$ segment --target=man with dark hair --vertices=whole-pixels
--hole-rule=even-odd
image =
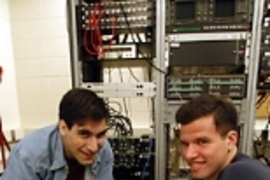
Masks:
[[[237,112],[232,103],[212,95],[202,95],[191,100],[179,108],[176,114],[176,122],[180,124],[180,140],[182,144],[182,154],[190,168],[192,174],[195,179],[212,180],[270,180],[270,168],[258,161],[241,153],[237,149],[238,134],[237,130],[238,124]]]
[[[107,129],[107,121],[109,117],[109,112],[104,101],[93,92],[85,89],[72,89],[65,94],[60,102],[59,111],[59,121],[57,125],[46,127],[36,131],[22,139],[12,150],[8,161],[8,165],[3,174],[0,180],[88,180],[112,180],[113,153],[109,144],[105,137]]]

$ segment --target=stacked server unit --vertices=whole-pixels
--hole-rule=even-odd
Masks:
[[[261,6],[263,2],[244,0],[202,0],[198,1],[194,0],[166,0],[166,34],[165,55],[168,66],[168,72],[165,78],[165,97],[167,101],[168,113],[168,121],[174,122],[174,116],[176,111],[182,104],[195,97],[205,93],[220,96],[231,100],[237,108],[239,115],[239,127],[241,134],[239,149],[246,153],[251,154],[251,147],[248,147],[248,143],[252,141],[252,130],[255,117],[254,112],[254,101],[256,94],[256,84],[258,72],[259,57],[258,54],[260,45],[260,41],[262,10]],[[268,51],[267,47],[269,43],[267,34],[269,25],[268,10],[268,4],[265,4],[264,17],[264,45],[261,56],[261,77],[269,72],[267,63]],[[180,171],[183,166],[180,165]]]
[[[117,82],[105,82],[104,73],[104,69],[110,67],[119,67],[118,64],[124,63],[145,62],[152,65],[154,56],[154,42],[155,1],[147,0],[98,0],[92,1],[81,0],[77,1],[71,1],[71,8],[73,11],[74,33],[72,40],[77,45],[73,47],[75,68],[73,66],[74,76],[75,86],[77,86],[95,91],[100,96],[107,99],[112,98],[143,98],[152,98],[155,94],[155,86],[153,82],[125,82],[121,83]],[[119,135],[108,138],[113,150],[114,156],[114,162],[113,173],[115,180],[128,180],[126,179],[137,180],[141,179],[148,180],[154,180],[155,158],[155,138],[147,136],[135,137],[132,133],[131,120],[127,117],[120,115],[114,111],[115,115],[111,118],[109,123],[112,128]],[[125,129],[127,124],[130,129]]]
[[[114,154],[115,161],[114,166],[113,174],[115,179],[119,180],[142,179],[149,180],[154,179],[154,165],[155,155],[154,157],[155,149],[155,139],[146,135],[146,136],[127,138],[109,138],[109,141],[112,147]]]
[[[79,3],[76,7],[77,37],[79,59],[82,63],[82,82],[103,82],[103,77],[102,70],[106,62],[115,60],[119,61],[132,60],[136,60],[140,59],[145,60],[151,60],[153,56],[153,33],[154,9],[154,5],[153,1],[147,0],[137,0],[133,1],[129,0],[121,1],[92,1],[88,3],[84,2]]]
[[[224,96],[234,99],[241,99],[246,97],[246,74],[247,68],[246,64],[249,60],[248,55],[250,41],[251,25],[251,16],[252,3],[247,0],[232,0],[228,1],[220,0],[204,0],[200,1],[190,0],[176,0],[167,2],[167,17],[168,21],[167,26],[168,45],[169,73],[167,77],[166,95],[169,100],[177,98],[176,95],[182,99],[190,99],[195,96],[199,95],[203,93],[207,93]],[[234,80],[239,81],[240,79],[241,83],[235,86],[237,84]],[[213,84],[214,81],[221,82],[218,84]],[[201,85],[195,83],[200,80]],[[191,84],[194,80],[195,84]]]

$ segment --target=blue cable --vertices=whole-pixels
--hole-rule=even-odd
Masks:
[[[149,166],[149,164],[151,156],[152,149],[154,138],[153,137],[151,138],[150,139],[148,153],[148,155],[147,160],[144,167],[142,171],[141,178],[141,180],[145,179],[144,178],[144,174],[146,170],[147,166]]]

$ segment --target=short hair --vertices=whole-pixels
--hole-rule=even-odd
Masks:
[[[209,115],[213,115],[214,119],[214,123],[216,127],[216,129],[222,136],[226,135],[229,131],[233,130],[238,131],[238,118],[237,111],[233,104],[227,100],[225,100],[219,97],[212,95],[207,94],[203,94],[203,95],[194,98],[185,104],[180,107],[177,112],[175,118],[177,123],[179,123],[182,125],[186,125],[197,120],[198,119]]]
[[[70,128],[75,124],[81,121],[85,120],[89,120],[98,122],[104,120],[105,118],[106,122],[109,117],[109,111],[106,104],[103,99],[97,96],[97,94],[90,90],[86,89],[79,88],[75,88],[70,90],[62,97],[62,98],[60,102],[59,109],[59,119],[65,121],[68,127],[69,128]]]

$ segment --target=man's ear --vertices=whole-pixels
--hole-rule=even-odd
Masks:
[[[68,130],[67,124],[66,124],[64,120],[61,119],[58,124],[58,126],[60,134],[64,137],[66,134]]]
[[[232,130],[228,132],[226,138],[226,142],[229,149],[230,150],[231,150],[237,145],[238,137],[238,132],[237,132],[233,130]]]

